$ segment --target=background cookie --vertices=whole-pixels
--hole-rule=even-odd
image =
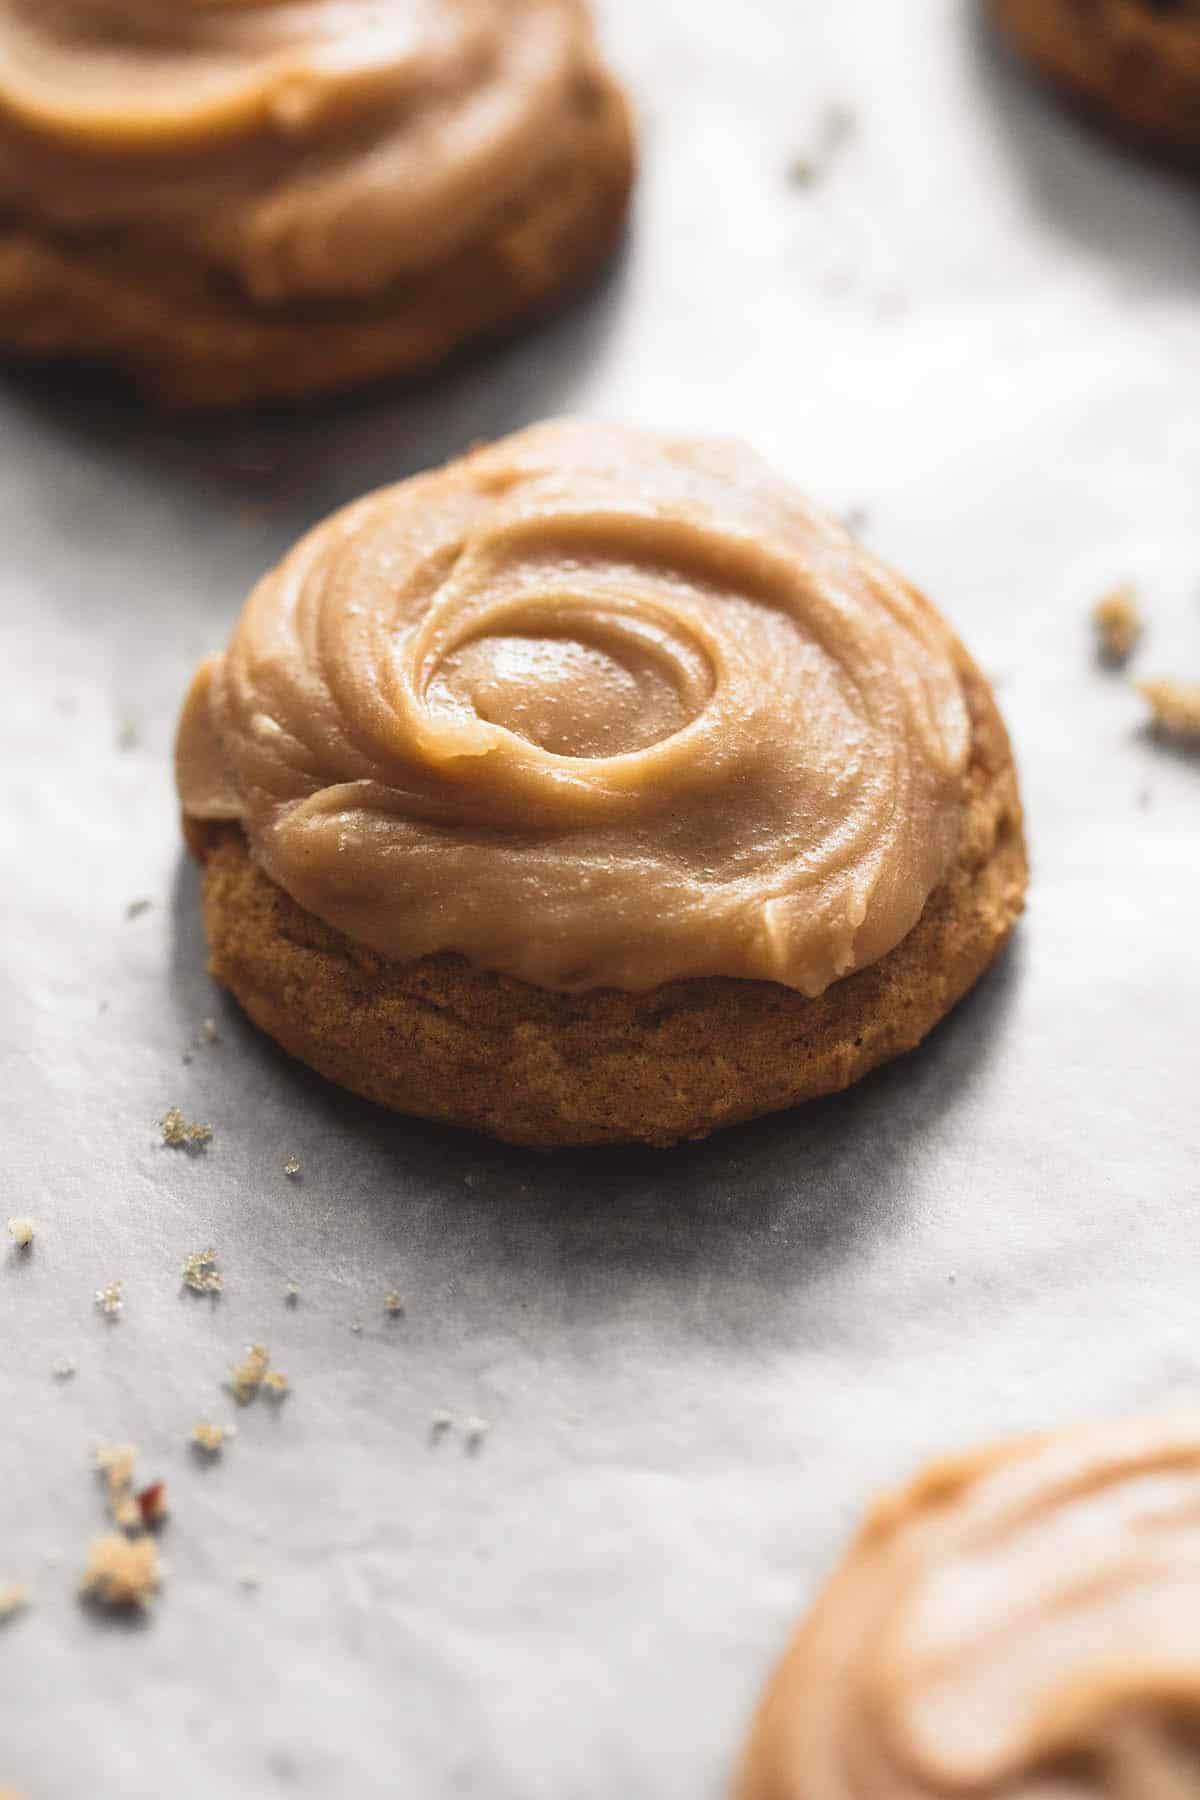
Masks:
[[[1052,81],[1099,113],[1139,136],[1188,155],[1200,154],[1200,10],[1189,0],[989,0],[995,18],[1016,47]]]

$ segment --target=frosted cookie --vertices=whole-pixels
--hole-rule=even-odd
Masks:
[[[906,1488],[878,1500],[786,1652],[761,1703],[734,1790],[734,1800],[928,1800],[954,1795],[980,1800],[1166,1800],[1200,1793],[1200,1412],[1025,1437],[934,1465]]]
[[[633,1140],[665,1144],[836,1090],[920,1041],[998,954],[1021,910],[1026,868],[1016,781],[1005,731],[983,677],[931,606],[741,447],[565,421],[539,426],[355,503],[315,528],[253,592],[226,651],[200,666],[179,724],[176,771],[187,840],[204,865],[204,912],[213,972],[283,1047],[336,1081],[391,1106],[540,1146]]]
[[[1057,86],[1128,131],[1177,152],[1200,155],[1200,3],[1196,0],[989,0],[994,15],[1014,46]]]
[[[171,404],[209,406],[298,397],[384,375],[423,372],[466,344],[505,329],[580,285],[613,250],[626,210],[634,159],[625,98],[600,61],[584,0],[173,0],[0,0],[0,352],[112,359]]]

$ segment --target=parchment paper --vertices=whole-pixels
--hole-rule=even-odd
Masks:
[[[0,1578],[30,1581],[35,1604],[0,1630],[0,1777],[35,1800],[292,1795],[567,1800],[718,1797],[765,1669],[870,1494],[937,1450],[1026,1425],[1195,1397],[1198,1387],[1196,1126],[1200,765],[1149,741],[1128,683],[1093,665],[1086,612],[1114,581],[1136,578],[1152,625],[1138,671],[1200,676],[1200,187],[1129,155],[1071,117],[998,55],[967,1],[609,0],[606,36],[641,105],[643,181],[628,255],[585,305],[417,392],[388,390],[284,421],[156,423],[105,381],[9,375],[0,388],[0,609],[3,631],[3,1206],[39,1222],[32,1252],[0,1248]],[[302,529],[341,501],[543,415],[570,410],[746,436],[930,591],[995,680],[1020,756],[1035,871],[1015,950],[923,1050],[841,1098],[670,1153],[532,1156],[381,1113],[310,1076],[257,1035],[206,979],[194,872],[181,856],[168,758],[177,704],[194,660],[222,642],[250,584]],[[145,1623],[108,1624],[74,1599],[87,1540],[105,1527],[90,1445],[129,1437],[171,1492],[164,1593]],[[294,1393],[238,1412],[220,1383],[248,1340],[267,1342]],[[215,1132],[199,1156],[162,1148],[155,1122],[173,1102]],[[181,1258],[215,1244],[227,1283],[215,1302],[179,1290]],[[197,1417],[237,1422],[224,1456],[201,1468],[185,1439]],[[124,1281],[124,1313],[110,1323],[91,1298],[112,1277]],[[492,1427],[472,1454],[460,1423],[475,1414]],[[432,1441],[435,1408],[460,1422]],[[210,1016],[220,1041],[188,1047]]]

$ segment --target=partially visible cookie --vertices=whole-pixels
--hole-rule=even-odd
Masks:
[[[1052,82],[1089,107],[1136,136],[1187,156],[1200,155],[1200,4],[1195,0],[988,0],[994,16],[1015,47]]]
[[[438,0],[420,16],[358,0],[248,0],[234,10],[180,7],[149,30],[135,0],[74,1],[57,8],[55,30],[22,9],[0,9],[0,353],[114,361],[167,404],[202,408],[301,398],[388,375],[420,375],[468,345],[505,332],[580,288],[613,252],[625,219],[635,166],[631,122],[625,96],[599,59],[586,9],[578,0],[519,0],[503,8]]]
[[[776,1668],[757,1713],[734,1787],[734,1800],[1138,1800],[1192,1800],[1200,1791],[1200,1414],[1194,1411],[1019,1437],[936,1463],[898,1491],[878,1498]]]
[[[1000,952],[1021,910],[1027,873],[1016,779],[1006,734],[985,679],[930,605],[739,447],[563,421],[535,428],[357,503],[316,528],[254,592],[227,651],[198,670],[181,719],[176,759],[186,839],[203,866],[203,911],[213,973],[283,1048],[340,1084],[387,1105],[537,1147],[631,1141],[665,1145],[836,1090],[921,1041]]]

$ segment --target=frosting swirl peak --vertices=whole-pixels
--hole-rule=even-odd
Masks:
[[[200,668],[181,720],[177,770],[184,811],[199,819],[238,819],[264,869],[302,905],[355,939],[400,960],[445,950],[547,988],[646,990],[675,977],[728,975],[776,981],[809,994],[886,953],[911,929],[958,847],[970,729],[950,635],[929,606],[740,447],[567,421],[533,428],[432,473],[369,496],[317,526],[252,594],[227,651]]]

